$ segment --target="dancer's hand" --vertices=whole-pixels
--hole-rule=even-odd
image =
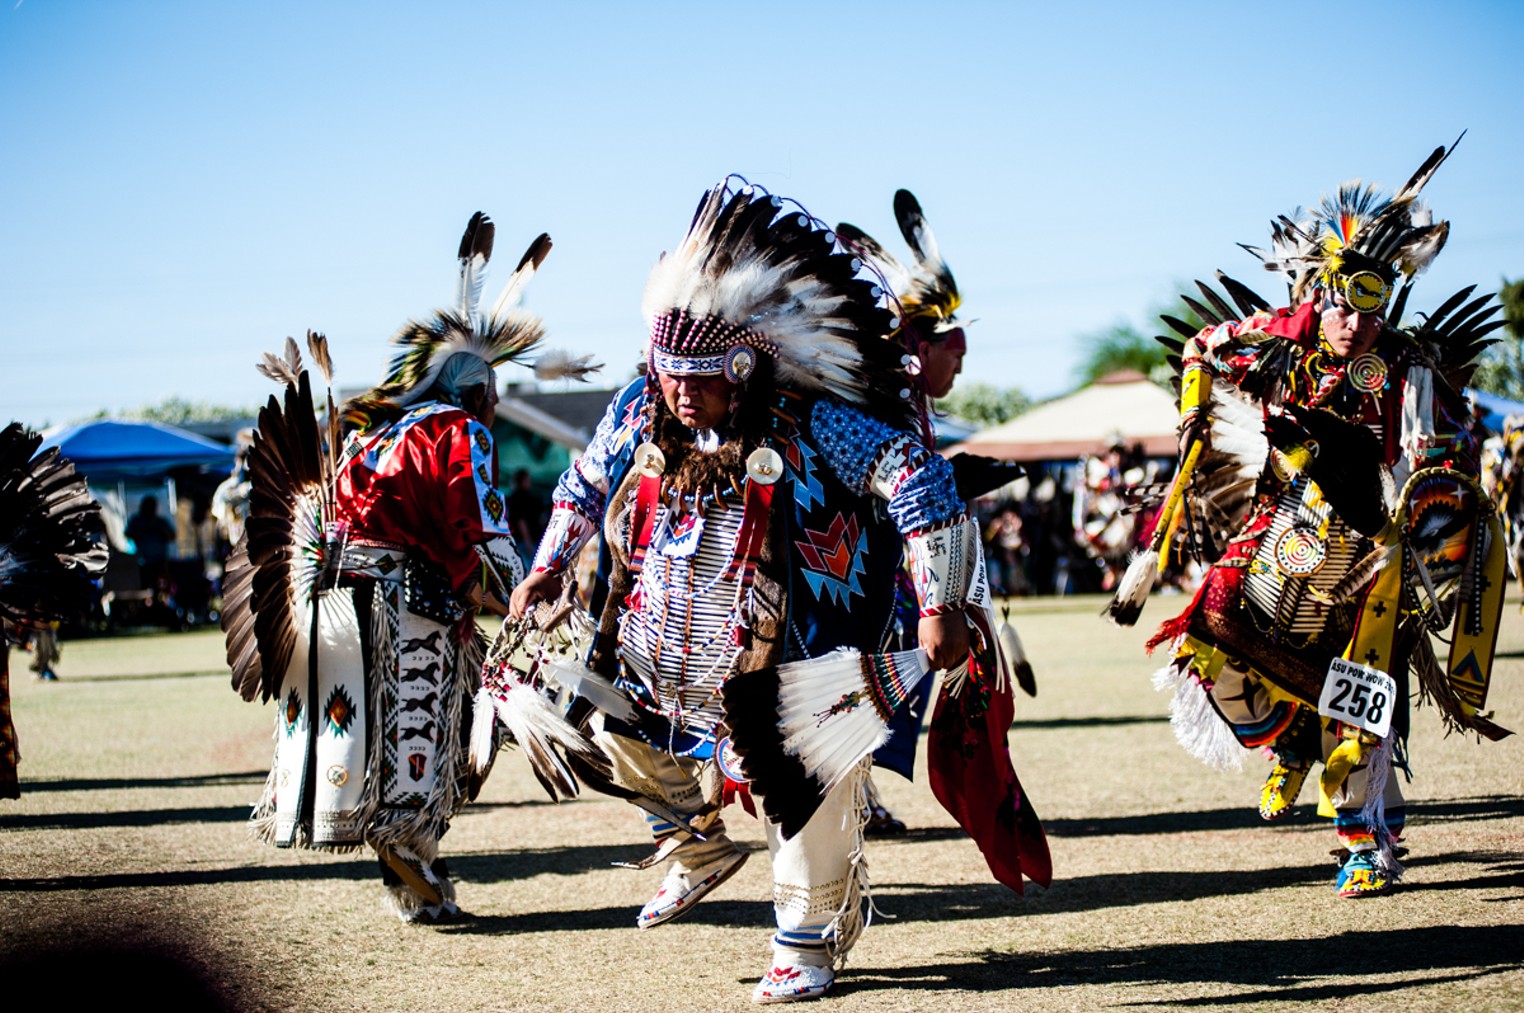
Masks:
[[[562,581],[561,575],[547,572],[531,572],[510,594],[509,611],[514,618],[522,618],[533,605],[540,601],[555,601],[561,593]]]
[[[957,667],[967,658],[970,648],[968,625],[963,612],[957,611],[934,616],[922,617],[918,625],[918,638],[920,646],[926,651],[934,669],[949,669]]]

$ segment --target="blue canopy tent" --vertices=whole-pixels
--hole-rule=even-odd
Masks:
[[[1502,433],[1504,419],[1510,414],[1524,414],[1524,404],[1498,395],[1489,393],[1473,388],[1467,388],[1466,393],[1484,411],[1483,424],[1494,433]]]
[[[173,469],[192,467],[226,471],[231,469],[234,457],[233,448],[173,427],[159,423],[105,420],[66,427],[45,437],[42,448],[57,447],[74,465],[77,471],[93,482],[103,483],[134,479],[160,479]]]

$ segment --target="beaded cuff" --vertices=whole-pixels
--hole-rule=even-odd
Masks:
[[[584,546],[596,532],[596,523],[568,504],[559,502],[553,510],[548,525],[536,552],[532,565],[532,572],[560,573],[569,567]]]
[[[964,609],[981,582],[983,566],[977,526],[965,515],[947,525],[914,533],[906,541],[908,567],[916,590],[922,618]]]

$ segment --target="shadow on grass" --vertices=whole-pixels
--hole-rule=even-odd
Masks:
[[[116,674],[64,674],[59,681],[65,683],[86,683],[132,681],[149,681],[215,677],[227,679],[227,672],[222,670],[205,669],[196,671],[128,673]]]
[[[1039,719],[1031,720],[1018,718],[1013,724],[1013,733],[1019,734],[1021,730],[1080,729],[1145,724],[1167,724],[1171,718],[1166,714],[1160,715],[1106,716]]]
[[[1237,941],[1035,953],[982,952],[966,963],[884,967],[854,965],[833,992],[842,995],[888,988],[926,991],[1021,992],[1070,986],[1133,985],[1141,991],[1176,992],[1195,986],[1211,986],[1210,994],[1169,998],[1142,995],[1128,1005],[1219,1007],[1253,1003],[1335,1001],[1477,978],[1524,968],[1517,940],[1524,935],[1524,925],[1409,928],[1387,932],[1361,931],[1314,939]],[[1238,992],[1221,994],[1223,986],[1238,986]]]
[[[229,807],[211,807],[176,809],[131,810],[114,812],[54,813],[18,814],[0,816],[0,831],[35,830],[71,830],[137,827],[199,823],[225,823],[242,822],[248,818],[251,806],[247,805]]]
[[[377,863],[368,850],[341,862],[314,855],[311,860],[280,865],[71,875],[13,879],[0,877],[0,892],[53,892],[77,890],[130,889],[149,887],[180,887],[280,881],[349,880],[379,880]],[[573,876],[610,868],[614,862],[640,860],[649,851],[638,846],[588,846],[481,854],[451,854],[447,841],[442,850],[454,874],[468,883],[506,882],[546,874]],[[556,913],[561,920],[584,913]],[[237,809],[237,820],[246,818],[247,809]]]
[[[0,831],[37,830],[69,830],[140,827],[194,823],[220,823],[241,822],[249,817],[252,803],[227,807],[128,810],[109,812],[41,813],[0,815]],[[495,810],[539,807],[555,804],[543,799],[474,804],[458,818],[468,817],[473,811],[480,813]],[[205,779],[187,778],[181,786],[214,786],[218,784],[262,783],[265,773],[250,776],[230,775],[222,779],[211,778]],[[172,786],[175,778],[160,782],[122,781],[121,788]],[[30,785],[24,784],[23,789],[28,790]]]
[[[1316,817],[1314,804],[1299,805],[1285,818],[1271,825],[1261,820],[1253,807],[1247,804],[1241,807],[1082,819],[1044,818],[1042,822],[1047,835],[1055,837],[1081,837],[1167,834],[1293,826],[1327,826],[1328,822]],[[1412,825],[1457,821],[1466,822],[1524,818],[1524,796],[1485,796],[1418,802],[1407,810]],[[876,839],[890,843],[951,840],[965,836],[957,827],[912,828],[899,836]]]
[[[1516,818],[1524,817],[1524,796],[1516,795],[1466,797],[1416,802],[1407,809],[1409,820],[1412,825],[1453,821],[1465,821]]]
[[[71,791],[206,787],[245,783],[263,783],[269,772],[263,769],[243,772],[155,778],[106,778],[88,779],[22,780],[21,789],[25,794]]]

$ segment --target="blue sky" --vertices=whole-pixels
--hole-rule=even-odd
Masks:
[[[614,380],[627,374],[643,339],[639,294],[656,255],[678,242],[701,190],[736,170],[833,221],[850,220],[900,251],[890,197],[902,185],[918,194],[976,319],[965,376],[1049,396],[1072,387],[1082,334],[1121,320],[1141,325],[1178,282],[1222,266],[1274,296],[1278,285],[1233,244],[1262,241],[1272,215],[1309,203],[1350,176],[1398,186],[1433,147],[1471,131],[1426,194],[1453,229],[1448,248],[1414,294],[1412,308],[1429,307],[1463,284],[1524,276],[1524,6],[1515,3],[1255,4],[795,3],[753,4],[175,3],[0,1],[0,345],[6,355],[0,414],[40,425],[178,397],[252,406],[272,389],[251,367],[261,352],[310,327],[330,335],[342,385],[375,381],[397,326],[448,299],[459,232],[477,208],[498,221],[497,281],[537,232],[550,231],[557,246],[527,294],[557,345],[601,356]]]

